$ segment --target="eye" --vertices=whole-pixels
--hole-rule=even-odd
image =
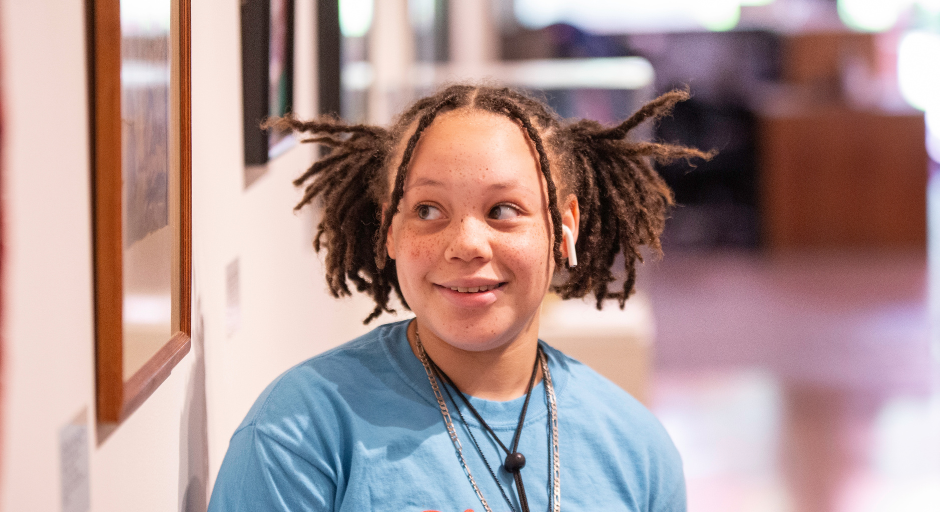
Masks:
[[[496,220],[508,220],[513,219],[519,216],[519,210],[513,206],[508,204],[500,204],[495,206],[490,210],[489,215],[490,218]]]
[[[425,204],[420,204],[415,207],[415,211],[419,219],[424,220],[436,220],[441,217],[441,213],[439,209],[431,205]]]

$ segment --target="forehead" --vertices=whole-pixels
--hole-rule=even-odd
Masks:
[[[539,186],[540,176],[537,150],[520,125],[506,117],[488,112],[459,110],[442,114],[423,132],[410,162],[406,186],[420,180],[455,179],[459,181],[520,181]]]

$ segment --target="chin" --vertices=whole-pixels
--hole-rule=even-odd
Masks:
[[[457,336],[446,336],[440,336],[444,342],[457,349],[468,352],[484,352],[500,348],[510,341],[499,337],[469,337],[465,335]]]
[[[483,352],[501,348],[519,338],[520,334],[525,332],[532,321],[505,322],[487,315],[476,319],[462,318],[425,320],[425,325],[429,325],[436,335],[447,344],[457,349],[470,352]]]

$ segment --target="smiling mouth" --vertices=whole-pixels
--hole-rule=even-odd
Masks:
[[[492,285],[477,287],[446,287],[449,289],[461,293],[473,293],[484,292],[496,289],[502,286],[507,283],[500,283]]]

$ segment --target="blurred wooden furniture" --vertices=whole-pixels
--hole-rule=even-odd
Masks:
[[[781,76],[784,87],[762,104],[759,118],[760,198],[764,244],[772,250],[817,248],[822,249],[926,249],[926,211],[927,161],[924,116],[912,110],[900,111],[902,100],[891,89],[897,62],[884,50],[897,42],[879,40],[877,35],[847,32],[789,34],[781,39]],[[897,104],[892,111],[882,110],[883,104]]]
[[[781,37],[782,62],[780,71],[782,81],[789,84],[811,87],[821,92],[828,92],[841,95],[841,84],[846,66],[853,60],[873,71],[878,65],[878,45],[876,39],[876,34],[847,31],[843,32],[820,32],[788,34]]]
[[[927,156],[925,146],[925,127],[922,115],[860,111],[836,104],[822,107],[797,109],[762,116],[760,120],[761,184],[765,241],[770,249],[818,248],[845,248],[922,249],[926,247],[926,210]]]

